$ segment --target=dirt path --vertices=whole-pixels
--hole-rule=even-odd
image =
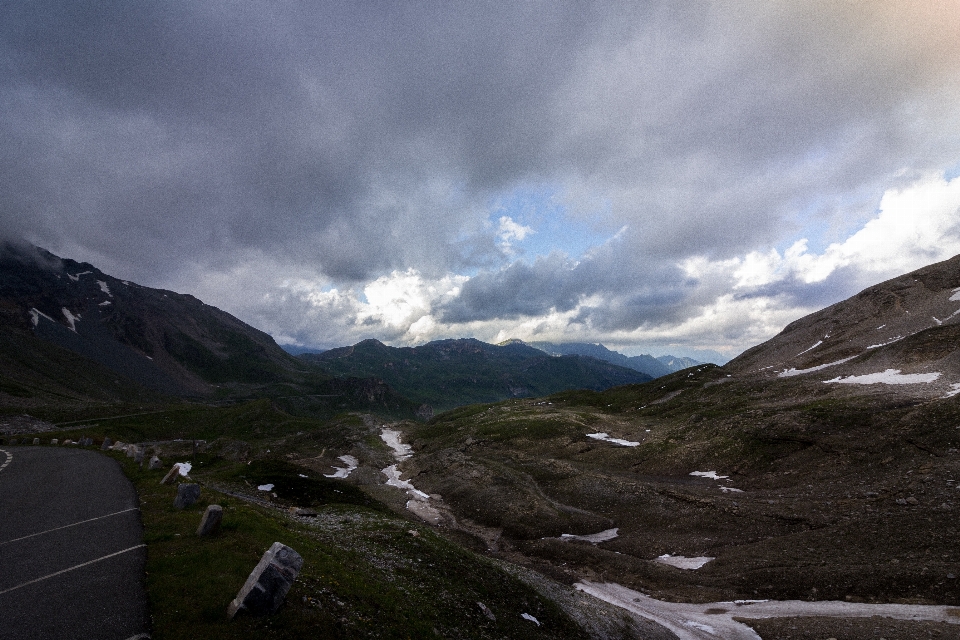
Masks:
[[[869,604],[833,601],[810,602],[802,601],[743,601],[697,604],[660,601],[617,584],[583,581],[576,584],[576,588],[607,602],[659,623],[677,635],[680,640],[763,640],[754,630],[733,618],[755,619],[820,616],[842,618],[863,618],[878,616],[902,620],[944,622],[960,626],[960,608],[934,605]]]

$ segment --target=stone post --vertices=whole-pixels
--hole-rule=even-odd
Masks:
[[[215,535],[219,530],[222,519],[223,511],[221,505],[209,505],[206,510],[203,516],[197,531],[197,536],[202,536]]]
[[[232,620],[239,610],[244,610],[254,615],[262,615],[274,613],[279,608],[303,565],[303,559],[295,550],[279,542],[275,542],[265,553],[246,581],[236,597],[229,605],[227,615]]]

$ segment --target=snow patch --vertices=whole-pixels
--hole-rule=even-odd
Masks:
[[[106,294],[111,297],[112,297],[112,295],[106,282],[98,280],[97,282],[102,292]]]
[[[665,554],[655,558],[655,561],[663,564],[686,570],[696,570],[715,559],[714,557],[695,557],[673,556],[669,554]]]
[[[93,273],[94,272],[87,270],[89,271],[80,272],[76,274],[67,274],[70,280],[74,282],[78,282],[80,277],[81,276]]]
[[[429,495],[417,489],[407,480],[400,480],[401,473],[395,464],[380,471],[388,478],[385,484],[406,490],[411,494],[423,500],[429,500]]]
[[[808,352],[821,345],[823,342],[822,340],[818,340],[814,345],[796,355],[798,356]]]
[[[41,316],[47,319],[52,322],[55,322],[51,317],[41,312],[35,308],[30,308],[29,312],[31,316],[31,321],[34,327],[38,326],[39,320]]]
[[[107,306],[112,304],[110,300],[99,303],[99,306]]]
[[[411,446],[400,442],[401,431],[382,429],[381,438],[394,452],[394,457],[399,461],[406,460],[412,456],[412,450]]]
[[[589,542],[594,544],[611,540],[618,537],[618,528],[613,528],[593,534],[582,535],[566,534],[562,534],[560,537],[561,540],[577,540]]]
[[[725,640],[761,640],[754,630],[735,619],[740,617],[759,618],[782,618],[819,616],[849,619],[879,616],[904,620],[931,620],[957,625],[955,607],[936,605],[870,604],[834,601],[796,601],[739,600],[731,602],[677,603],[662,601],[614,583],[601,583],[582,581],[574,585],[576,589],[623,609],[652,620],[666,628],[682,640],[697,640],[721,638]]]
[[[192,468],[192,464],[188,462],[177,463],[179,466],[179,473],[181,476],[188,477],[189,473]]]
[[[273,484],[264,484],[257,487],[258,491],[262,491],[269,492],[273,490],[275,485]]]
[[[888,341],[881,343],[873,345],[867,346],[866,349],[873,349],[878,348],[892,344],[904,338],[898,334],[898,336]]]
[[[528,613],[522,613],[521,616],[524,619],[530,621],[534,623],[539,627],[540,625],[539,621],[532,615]]]
[[[695,471],[688,474],[692,476],[703,477],[708,478],[716,480],[725,479],[729,478],[729,476],[723,476],[717,475],[717,471],[708,471],[704,472],[700,471]]]
[[[634,447],[642,443],[613,438],[604,432],[597,432],[599,433],[585,434],[590,438],[608,442],[622,446],[629,447]]]
[[[857,384],[889,384],[893,385],[910,384],[930,383],[936,380],[941,376],[941,372],[937,372],[922,374],[901,374],[899,369],[887,369],[886,371],[856,376],[840,377],[829,380],[823,382],[828,383]]]
[[[716,635],[716,630],[713,626],[688,620],[684,624],[691,627],[704,631],[712,635]]]
[[[800,370],[793,368],[778,373],[778,377],[791,377],[817,371],[844,363],[856,357],[857,356],[852,356],[837,361]]]
[[[743,490],[737,488],[724,486],[720,486],[722,487],[719,487],[722,492],[727,493],[731,492],[736,493],[743,493]]]
[[[951,390],[946,393],[947,394],[941,397],[946,398],[952,397],[960,393],[960,383],[951,384]]]
[[[72,314],[66,307],[62,307],[62,312],[66,319],[69,325],[70,330],[76,332],[75,322],[81,319],[81,316]]]
[[[330,474],[324,474],[324,477],[331,478],[345,478],[349,476],[351,472],[357,468],[359,463],[356,457],[349,455],[344,455],[337,458],[347,465],[346,467],[334,467],[336,473]]]

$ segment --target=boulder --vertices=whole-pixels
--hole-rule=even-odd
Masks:
[[[134,454],[134,459],[136,464],[142,464],[144,460],[144,451],[141,447],[136,447]]]
[[[180,465],[175,463],[161,481],[160,484],[166,485],[171,484],[175,481],[179,475],[180,469]]]
[[[131,444],[125,447],[125,452],[127,457],[131,458],[135,457],[136,454],[139,448],[135,445]]]
[[[40,439],[38,438],[34,438],[33,440],[33,444],[35,445],[39,445],[40,443]]]
[[[303,564],[303,559],[295,550],[279,542],[275,542],[263,556],[248,578],[236,597],[228,607],[228,619],[233,619],[240,609],[254,615],[264,615],[274,613],[281,605],[286,595],[296,578]]]
[[[51,446],[52,445],[57,445],[58,443],[58,439],[54,438],[50,441]]]
[[[213,535],[217,533],[221,524],[223,511],[221,505],[209,505],[205,511],[197,531],[197,536],[204,536]]]
[[[178,485],[177,495],[174,501],[174,507],[177,509],[183,509],[195,503],[200,495],[200,488],[199,484],[186,483]]]
[[[483,603],[478,601],[477,604],[480,610],[484,615],[486,617],[491,621],[496,622],[496,617],[490,609]]]
[[[101,450],[109,450],[113,443],[112,441],[109,437],[105,437],[103,442],[101,446]]]
[[[156,456],[152,456],[149,461],[148,466],[148,470],[156,470],[162,468],[162,461]]]

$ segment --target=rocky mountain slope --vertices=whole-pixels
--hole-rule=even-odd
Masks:
[[[773,339],[749,350],[725,366],[733,375],[783,379],[797,377],[806,380],[847,387],[855,393],[883,392],[921,398],[934,398],[956,393],[960,388],[960,354],[957,349],[960,332],[960,255],[871,287],[848,299],[792,323]]]
[[[327,373],[339,376],[377,376],[411,400],[442,410],[478,402],[489,402],[514,397],[538,396],[570,389],[602,390],[618,385],[648,381],[652,377],[634,370],[589,357],[575,355],[555,357],[519,342],[502,345],[492,345],[474,339],[437,340],[418,347],[398,348],[390,347],[375,340],[366,340],[353,346],[335,349],[319,354],[302,354],[300,358],[317,366]]]
[[[683,357],[665,356],[655,357],[651,355],[627,356],[618,352],[610,350],[601,344],[585,343],[565,343],[561,344],[545,342],[532,342],[526,344],[552,355],[582,355],[592,357],[645,373],[653,378],[657,378],[701,363],[690,358]]]
[[[61,258],[36,247],[5,244],[0,251],[0,406],[18,407],[84,400],[138,402],[188,398],[209,400],[269,396],[294,410],[376,407],[413,414],[413,405],[378,380],[338,380],[311,368],[282,350],[270,336],[191,296],[147,287],[112,277],[89,264]]]

